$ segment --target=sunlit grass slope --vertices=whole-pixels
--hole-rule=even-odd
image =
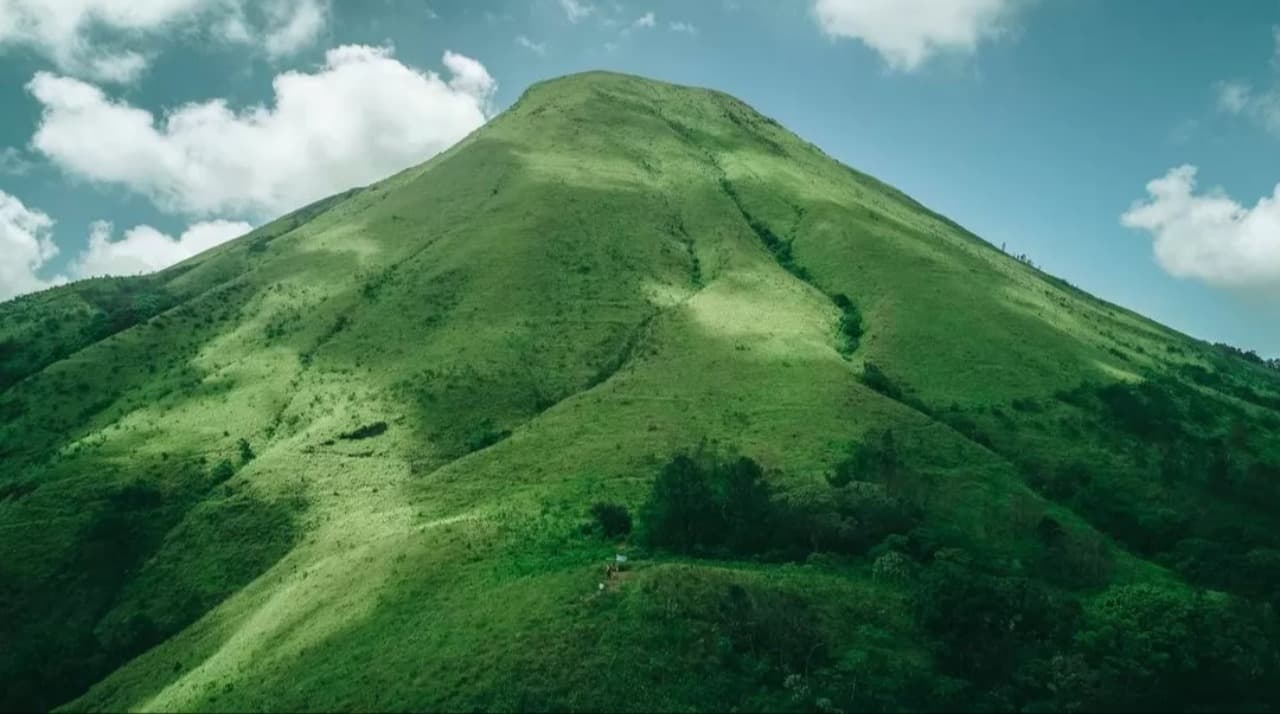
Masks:
[[[891,188],[845,167],[728,95],[595,72],[536,85],[511,109],[443,155],[380,183],[326,200],[153,277],[79,283],[0,304],[0,708],[97,710],[750,709],[1124,706],[1171,681],[1230,683],[1215,699],[1181,698],[1180,705],[1274,705],[1269,618],[1240,615],[1219,656],[1188,632],[1133,656],[1139,676],[1116,664],[1106,633],[1138,634],[1173,597],[1200,624],[1276,601],[1279,572],[1280,383],[1270,371],[1093,298],[1006,255]],[[619,546],[582,530],[591,503],[615,502],[638,514],[662,465],[702,441],[761,462],[778,499],[821,501],[842,458],[890,429],[912,483],[865,485],[912,502],[919,523],[867,552],[776,558],[691,557],[630,545],[633,568],[599,592],[603,565]],[[1082,624],[1022,632],[1023,613],[1010,610],[1005,631],[973,601],[954,606],[988,622],[963,638],[999,637],[993,650],[1047,669],[1006,671],[959,657],[929,594],[954,571],[1001,592],[1033,586]],[[865,332],[854,346],[842,336],[843,295],[860,311]],[[1170,648],[1196,648],[1195,666],[1163,670]],[[1036,649],[1058,636],[1064,654]]]

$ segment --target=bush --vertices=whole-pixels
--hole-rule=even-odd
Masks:
[[[345,440],[360,440],[375,437],[385,433],[388,429],[388,424],[384,421],[380,421],[372,424],[363,426],[350,432],[340,434],[338,438]]]
[[[215,466],[211,473],[214,484],[220,484],[228,480],[234,476],[235,472],[235,468],[230,461],[224,459]]]
[[[838,294],[832,297],[833,302],[842,312],[839,325],[839,330],[842,341],[841,352],[847,355],[855,351],[858,347],[864,331],[863,318],[858,308],[846,294]]]
[[[618,504],[598,502],[591,507],[591,513],[604,537],[613,539],[629,534],[632,530],[632,518],[626,508]]]
[[[256,456],[249,442],[242,437],[238,442],[237,446],[242,463],[247,463],[253,460]]]
[[[511,431],[498,429],[492,419],[486,417],[473,427],[465,438],[465,448],[467,453],[483,450],[504,440],[510,436]]]
[[[834,488],[842,488],[854,480],[885,483],[892,481],[900,466],[900,459],[892,429],[869,433],[861,443],[852,445],[847,456],[836,464],[834,471],[828,477],[828,481]]]
[[[703,452],[676,456],[660,473],[642,511],[644,540],[651,546],[683,553],[710,555],[763,555],[771,559],[802,560],[815,551],[859,556],[891,534],[905,534],[918,523],[919,513],[893,494],[900,470],[891,434],[886,433],[873,440],[860,458],[871,465],[865,473],[859,466],[839,469],[863,477],[884,478],[884,484],[849,479],[844,482],[797,488],[775,499],[759,465],[749,458],[721,459]]]
[[[1028,669],[1052,656],[1068,645],[1080,609],[1074,602],[1058,598],[1037,583],[1026,579],[989,576],[961,563],[952,561],[935,562],[926,578],[918,603],[921,624],[935,638],[938,661],[944,672],[963,678],[973,685],[977,701],[957,702],[965,708],[1016,709],[1015,701],[1036,695],[1030,691],[1011,691],[1010,683],[1037,678],[1025,676]]]
[[[866,386],[881,394],[894,400],[901,401],[904,395],[903,390],[891,380],[887,374],[878,366],[868,361],[864,367],[864,371],[861,380]]]

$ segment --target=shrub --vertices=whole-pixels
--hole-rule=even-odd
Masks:
[[[618,504],[598,502],[591,507],[591,513],[605,538],[617,538],[629,534],[632,529],[632,518],[626,508]]]
[[[869,362],[864,365],[864,370],[861,380],[866,386],[883,395],[895,400],[901,401],[904,395],[902,389],[892,381],[886,373],[876,364]]]
[[[848,455],[837,464],[832,474],[828,475],[828,481],[834,488],[841,488],[856,480],[886,483],[892,481],[900,466],[900,459],[892,429],[869,433],[862,442],[850,446]]]
[[[712,555],[763,555],[771,559],[802,560],[815,551],[858,556],[892,533],[907,533],[918,521],[919,514],[890,490],[900,479],[893,476],[901,471],[891,434],[880,434],[858,459],[871,465],[864,472],[860,466],[840,469],[863,478],[884,478],[886,484],[833,477],[829,488],[819,484],[796,488],[776,498],[765,479],[763,469],[750,458],[721,459],[702,451],[673,458],[661,471],[642,510],[643,536],[650,546],[684,553]]]
[[[858,308],[846,294],[836,294],[832,299],[834,303],[842,312],[839,324],[839,330],[843,343],[841,347],[841,352],[847,355],[857,350],[864,331],[863,318]]]
[[[511,432],[507,430],[499,430],[490,418],[485,418],[472,428],[465,438],[465,448],[468,453],[482,450],[500,442],[510,436]]]
[[[228,480],[234,476],[235,472],[235,468],[230,461],[224,459],[215,466],[211,473],[214,484],[220,484]]]
[[[249,442],[245,438],[240,438],[238,441],[237,446],[242,463],[247,463],[255,458],[255,454]]]
[[[372,424],[363,426],[350,432],[340,434],[338,438],[345,440],[360,440],[375,437],[385,433],[388,429],[388,424],[384,421],[380,421]]]

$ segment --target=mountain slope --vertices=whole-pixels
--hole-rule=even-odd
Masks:
[[[1009,257],[889,187],[841,165],[725,94],[594,72],[537,85],[501,117],[427,164],[300,211],[153,277],[74,284],[0,305],[0,619],[2,707],[91,709],[612,709],[1048,707],[1265,707],[1277,701],[1274,604],[1280,576],[1275,507],[1280,504],[1280,382],[1273,373],[1096,299]],[[773,499],[805,536],[788,540],[777,527],[770,552],[647,547],[651,493],[662,466],[701,443],[762,463]],[[636,517],[632,569],[599,589],[603,564],[619,546],[582,527],[594,502],[620,503]],[[894,469],[870,467],[864,455],[892,450]]]

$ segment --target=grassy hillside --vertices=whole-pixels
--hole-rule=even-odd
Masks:
[[[373,186],[336,196],[152,277],[79,283],[0,304],[0,682],[0,709],[144,710],[699,709],[1272,709],[1280,699],[1280,639],[1273,609],[1280,595],[1280,379],[1274,371],[1093,298],[1010,257],[884,184],[843,166],[728,95],[593,72],[533,86],[515,106],[443,155]],[[604,574],[615,552],[630,556],[622,574]]]

